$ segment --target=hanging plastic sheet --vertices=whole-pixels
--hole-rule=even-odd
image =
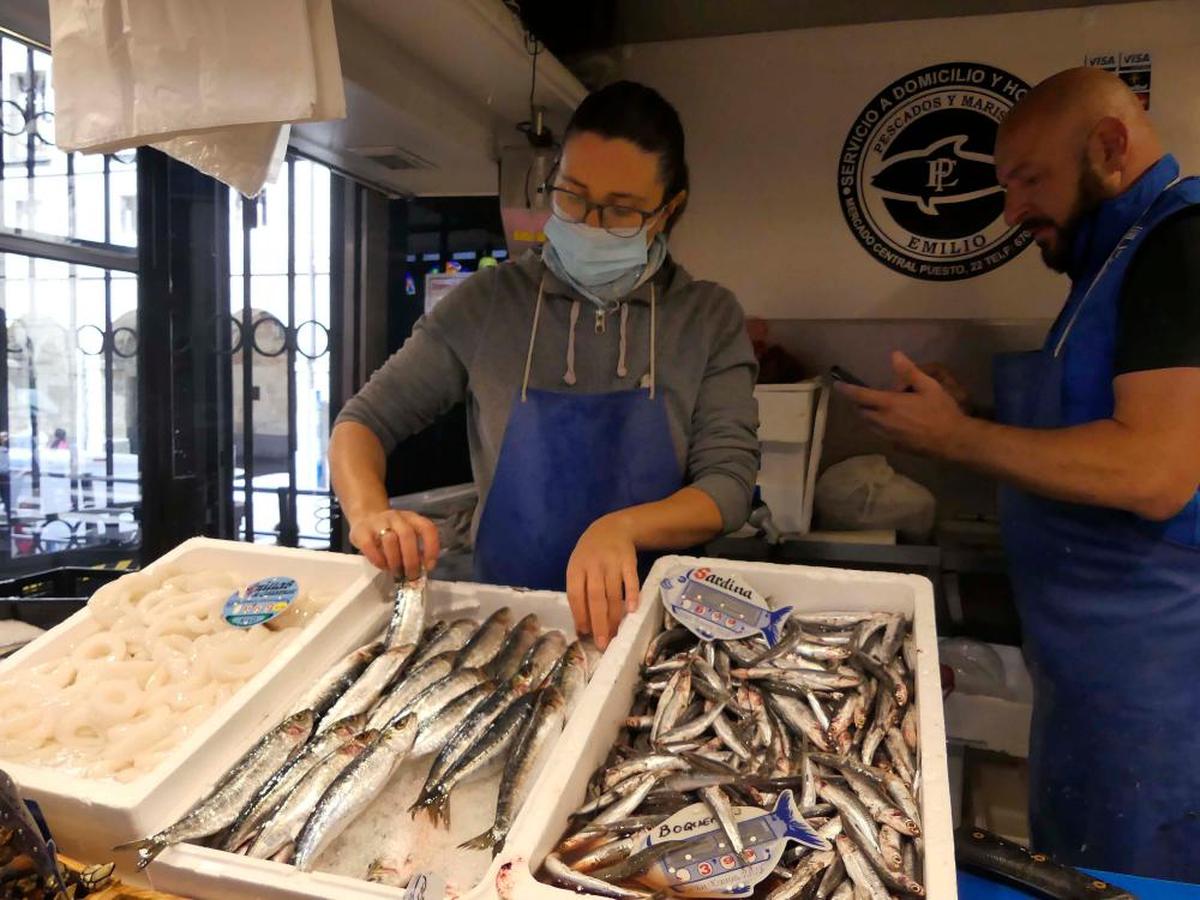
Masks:
[[[60,149],[103,152],[150,144],[251,196],[277,173],[286,148],[290,123],[345,117],[345,100],[330,0],[50,0],[57,141]]]

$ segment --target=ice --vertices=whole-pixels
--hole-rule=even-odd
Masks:
[[[406,867],[415,872],[434,872],[446,878],[448,898],[472,888],[482,879],[492,861],[491,851],[462,849],[457,846],[491,827],[495,812],[500,773],[457,785],[450,798],[450,826],[448,830],[433,825],[424,811],[411,819],[408,809],[416,799],[426,779],[433,756],[403,763],[389,784],[375,800],[317,860],[315,868],[320,871],[364,879],[370,864],[380,856],[407,861]]]

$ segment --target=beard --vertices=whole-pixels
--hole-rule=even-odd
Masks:
[[[1099,177],[1084,160],[1081,165],[1081,169],[1076,197],[1071,210],[1062,224],[1047,218],[1028,219],[1023,225],[1025,229],[1031,232],[1043,227],[1052,228],[1051,240],[1044,244],[1038,244],[1043,261],[1047,267],[1058,273],[1066,273],[1070,267],[1075,241],[1083,218],[1094,211],[1107,198]]]

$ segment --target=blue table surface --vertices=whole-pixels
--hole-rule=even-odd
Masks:
[[[1143,900],[1200,900],[1200,885],[1171,882],[1090,870],[1102,879],[1124,888]],[[958,875],[959,900],[1022,900],[1031,896],[1026,892],[961,871]]]

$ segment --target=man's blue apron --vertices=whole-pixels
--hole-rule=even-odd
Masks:
[[[1003,535],[1024,632],[1025,650],[1035,687],[1030,759],[1030,799],[1033,845],[1065,862],[1154,877],[1200,882],[1200,506],[1196,498],[1168,523],[1149,522],[1124,511],[1057,502],[1006,487],[1000,492]],[[1105,203],[1084,224],[1077,242],[1072,292],[1042,351],[998,357],[995,376],[998,419],[1027,428],[1060,428],[1111,417],[1115,406],[1112,384],[1121,288],[1129,263],[1145,236],[1167,217],[1200,201],[1200,179],[1177,180],[1178,164],[1167,155],[1125,193]]]
[[[654,329],[651,325],[649,388],[596,394],[583,394],[529,389],[529,374],[542,298],[540,287],[523,383],[509,417],[497,465],[476,535],[475,577],[482,582],[563,591],[568,560],[583,532],[598,518],[613,511],[666,498],[682,487],[682,475],[673,447],[663,395],[655,390]],[[651,290],[651,321],[655,316],[654,286]]]

